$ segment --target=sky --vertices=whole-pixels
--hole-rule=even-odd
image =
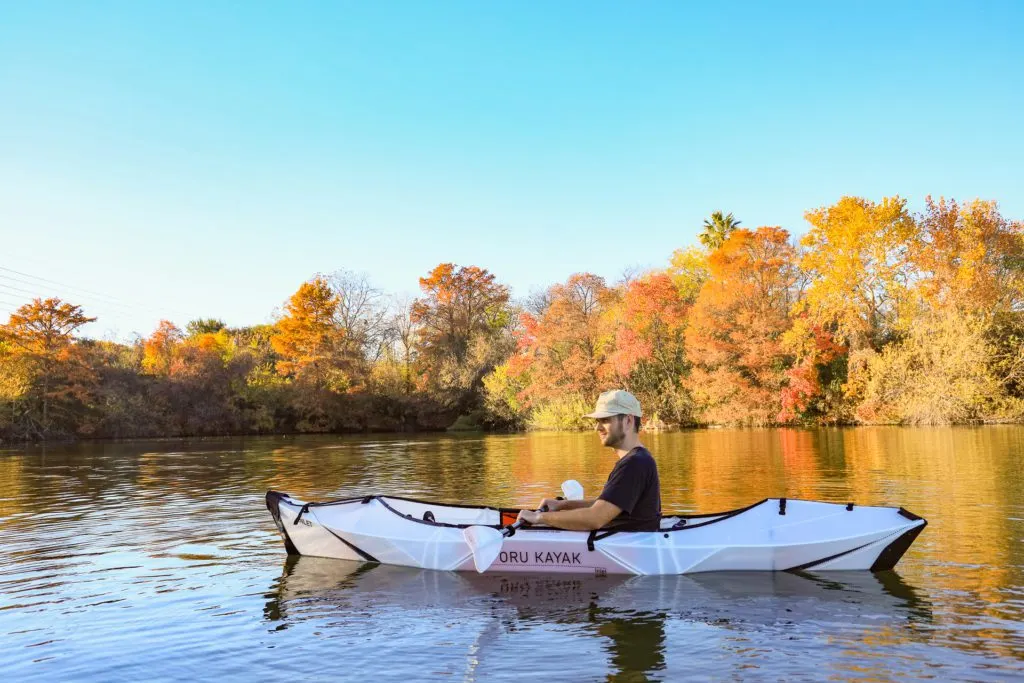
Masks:
[[[920,211],[926,195],[997,200],[1006,217],[1024,219],[1024,2],[693,3],[668,1],[436,2],[77,1],[0,3],[0,320],[35,296],[59,296],[99,319],[83,329],[87,336],[123,340],[149,335],[163,318],[183,327],[190,319],[216,317],[235,327],[270,322],[288,297],[316,273],[356,271],[389,295],[416,296],[419,278],[444,261],[484,267],[521,298],[586,270],[617,282],[625,272],[666,267],[673,250],[695,244],[704,219],[713,211],[733,212],[745,227],[780,225],[798,237],[808,229],[803,213],[852,194],[875,200],[898,194]]]

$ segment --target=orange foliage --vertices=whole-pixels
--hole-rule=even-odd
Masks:
[[[779,395],[788,361],[781,339],[790,326],[788,314],[796,295],[795,249],[789,244],[787,231],[776,227],[763,227],[754,232],[737,229],[709,259],[710,278],[701,289],[691,315],[691,323],[686,332],[686,350],[694,368],[687,384],[707,421],[718,423],[744,423],[765,424],[772,421],[781,409]]]
[[[683,338],[689,308],[680,297],[676,286],[670,276],[664,273],[659,273],[629,282],[623,295],[621,323],[616,332],[614,350],[608,358],[608,364],[613,374],[627,379],[642,361],[654,362],[662,371],[673,371],[682,360]]]
[[[27,396],[33,404],[29,412],[34,413],[36,404],[39,410],[38,420],[32,413],[29,418],[35,420],[40,428],[33,435],[46,435],[51,429],[55,417],[66,423],[72,422],[71,412],[78,410],[91,396],[97,380],[95,371],[87,362],[86,355],[80,347],[74,344],[74,335],[80,327],[97,319],[85,315],[80,306],[64,302],[57,298],[40,299],[36,298],[10,315],[8,324],[0,327],[0,345],[6,345],[14,362],[24,366],[31,386]]]
[[[603,315],[615,301],[617,295],[599,276],[583,273],[572,275],[565,284],[554,285],[548,291],[550,303],[538,317],[528,314],[522,315],[516,355],[509,361],[509,374],[518,378],[528,374],[530,382],[522,397],[526,402],[559,397],[567,393],[590,395],[596,393],[602,379],[600,372],[607,360],[610,337]]]
[[[149,338],[143,343],[143,353],[142,366],[145,371],[151,374],[166,376],[170,374],[171,367],[179,347],[184,338],[182,331],[170,321],[161,320],[157,328]]]
[[[812,325],[809,329],[808,339],[803,340],[803,352],[799,354],[796,365],[785,372],[786,385],[780,391],[781,408],[776,418],[779,423],[791,422],[810,409],[813,401],[821,396],[823,392],[821,377],[824,367],[838,357],[846,355],[848,351],[845,345],[836,343],[834,336],[818,325]],[[805,323],[805,317],[799,321]]]
[[[419,283],[425,296],[413,302],[410,312],[411,322],[418,327],[416,345],[428,375],[432,375],[440,363],[449,358],[460,364],[465,360],[474,335],[491,335],[508,322],[509,289],[496,282],[494,274],[475,266],[459,267],[451,263],[443,263],[434,268],[425,278],[420,278]]]
[[[340,345],[344,332],[334,324],[334,316],[339,302],[337,296],[323,278],[317,277],[312,280],[302,284],[285,305],[286,315],[277,322],[275,335],[271,338],[271,345],[280,358],[275,365],[279,374],[320,385],[328,383],[335,361],[335,351]]]
[[[1015,308],[1024,294],[1024,280],[1018,264],[1024,259],[1024,223],[1008,221],[1000,215],[995,202],[977,200],[961,206],[955,201],[941,198],[936,202],[929,195],[925,213],[919,217],[920,237],[913,254],[915,264],[921,275],[920,290],[925,301],[932,306],[952,306],[963,312],[978,311],[986,314]]]

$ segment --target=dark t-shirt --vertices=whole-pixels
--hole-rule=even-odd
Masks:
[[[657,531],[660,523],[661,509],[659,477],[655,461],[649,451],[642,446],[637,446],[624,456],[620,458],[613,469],[599,498],[615,505],[623,512],[611,522],[610,527],[634,530]]]

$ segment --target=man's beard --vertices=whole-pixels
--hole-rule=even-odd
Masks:
[[[616,448],[621,444],[625,436],[623,432],[615,432],[609,431],[608,436],[604,443],[606,447]]]

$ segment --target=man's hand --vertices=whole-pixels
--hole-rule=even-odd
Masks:
[[[564,504],[568,501],[552,498],[543,498],[536,509],[540,510],[545,508],[550,511],[557,511],[563,508]]]
[[[539,522],[541,512],[529,510],[521,510],[518,515],[517,522],[521,521],[530,524],[535,524]]]

